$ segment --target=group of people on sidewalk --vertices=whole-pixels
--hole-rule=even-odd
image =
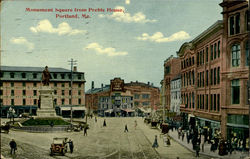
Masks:
[[[222,139],[220,131],[215,129],[215,130],[216,131],[212,132],[211,128],[203,129],[195,127],[191,128],[190,126],[188,130],[183,130],[182,127],[177,128],[178,138],[179,139],[183,141],[186,135],[186,140],[188,144],[191,142],[193,150],[197,151],[196,152],[196,156],[198,157],[201,149],[203,153],[204,151],[204,147],[206,143],[210,144],[210,151],[212,152],[216,152],[214,151],[218,150],[218,154],[222,156],[225,155],[232,154],[232,152],[240,151],[241,152],[247,152],[249,149],[247,142],[248,144],[248,138],[245,143],[239,137],[238,139],[235,133],[232,138],[228,140],[224,140]]]

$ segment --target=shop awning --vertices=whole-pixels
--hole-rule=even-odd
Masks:
[[[146,109],[142,108],[139,108],[142,112],[147,113],[151,113],[151,108]]]
[[[127,113],[131,112],[135,112],[135,110],[129,109],[121,109],[124,111],[129,112]]]
[[[84,111],[87,109],[84,107],[72,107],[72,111]],[[70,111],[71,109],[71,107],[69,106],[67,107],[60,107],[61,111]]]
[[[197,117],[198,119],[211,122],[212,123],[220,124],[220,122],[218,121],[208,119],[199,117]]]
[[[112,113],[113,111],[113,109],[109,109],[104,112],[106,113]]]

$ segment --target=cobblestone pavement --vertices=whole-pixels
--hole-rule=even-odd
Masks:
[[[94,118],[87,120],[90,125],[90,129],[88,131],[88,136],[84,136],[83,132],[73,132],[51,133],[31,133],[19,131],[12,131],[8,134],[1,134],[1,154],[7,158],[26,159],[48,159],[57,158],[62,159],[66,158],[79,159],[94,159],[98,158],[113,159],[152,159],[165,158],[176,159],[177,155],[181,159],[187,159],[194,158],[194,154],[177,143],[173,141],[172,142],[170,147],[165,147],[159,138],[159,148],[155,149],[152,148],[152,143],[155,135],[159,135],[159,131],[152,129],[147,125],[143,123],[143,119],[139,118],[106,118],[107,127],[102,127],[104,118],[99,118],[97,123],[94,122]],[[74,150],[73,154],[68,153],[64,156],[49,156],[49,150],[53,137],[67,137],[73,140],[74,144]],[[18,146],[16,154],[12,156],[9,154],[10,150],[8,143],[12,138],[16,140]],[[125,123],[126,125],[127,123],[129,132],[124,132]],[[138,120],[138,125],[136,129],[134,127],[134,121]]]

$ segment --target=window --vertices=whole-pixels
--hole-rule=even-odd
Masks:
[[[215,42],[214,47],[214,59],[216,59],[216,56],[217,52],[216,54],[217,49],[216,51],[217,47],[217,44]]]
[[[11,82],[11,87],[14,87],[14,82]]]
[[[65,79],[65,74],[61,74],[61,79]]]
[[[189,65],[192,66],[191,60],[191,56],[189,59]]]
[[[232,46],[232,52],[231,57],[232,55],[231,59],[232,57],[232,66],[234,67],[238,67],[240,64],[240,45],[238,44],[236,44]]]
[[[236,14],[236,15],[230,17],[229,19],[229,23],[230,27],[229,25],[230,29],[229,28],[230,31],[230,35],[232,35],[240,33],[240,14]]]
[[[26,90],[23,90],[22,93],[24,97],[26,94]]]
[[[14,99],[11,99],[11,105],[15,105]]]
[[[81,104],[81,99],[79,97],[78,102],[78,104]]]
[[[220,41],[218,41],[218,58],[220,58]]]
[[[202,85],[204,88],[204,72],[202,72]]]
[[[217,103],[216,98],[216,94],[214,94],[214,99],[213,97],[214,105],[214,109],[212,110],[216,111],[216,101]]]
[[[231,90],[232,104],[239,104],[240,102],[240,86],[239,79],[234,79],[236,80],[232,80],[231,83]]]
[[[78,95],[81,95],[81,91],[79,89],[78,91]]]
[[[33,78],[36,79],[37,77],[37,73],[33,73]]]
[[[199,66],[199,57],[200,59],[199,55],[199,51],[197,54],[197,66]]]
[[[194,110],[194,102],[195,104],[194,100],[195,101],[194,97],[194,93],[192,91],[192,107]]]
[[[189,67],[189,64],[188,59],[186,59],[187,67]]]
[[[208,110],[208,95],[206,93],[206,104],[205,109]]]
[[[57,105],[57,99],[54,99],[54,105]]]
[[[62,99],[61,101],[63,106],[65,103],[65,99]]]
[[[65,90],[62,90],[62,95],[65,95]]]
[[[23,73],[21,74],[22,78],[26,78],[26,73]]]
[[[14,78],[14,73],[10,73],[10,78]]]
[[[53,75],[54,80],[55,79],[57,79],[57,74],[55,72]]]
[[[166,66],[166,74],[169,74],[170,72],[170,66]]]
[[[206,86],[208,86],[208,70],[206,70]]]
[[[217,84],[220,84],[220,67],[218,67],[217,72]]]
[[[14,90],[11,90],[11,96],[12,96],[16,95],[14,94]]]
[[[216,75],[217,71],[216,73],[216,68],[214,68],[214,85],[216,85]]]
[[[34,99],[33,102],[34,105],[37,105],[37,99]]]
[[[245,47],[245,54],[246,58],[245,56],[246,60],[246,66],[249,66],[249,45],[247,40]]]
[[[194,66],[194,55],[192,58],[192,63]]]
[[[23,99],[23,105],[26,105],[26,99]]]
[[[194,86],[195,76],[194,71],[192,71],[192,77],[193,83],[192,83]]]
[[[0,95],[3,95],[3,90],[0,90]]]
[[[139,99],[140,97],[140,95],[138,94],[134,94],[134,99]]]
[[[149,94],[142,94],[142,98],[144,99],[148,99],[149,98]]]
[[[213,104],[213,96],[214,95],[210,94],[210,110],[212,110],[213,106],[212,108]]]
[[[79,81],[81,78],[81,74],[79,74],[78,77]]]
[[[246,11],[245,15],[246,29],[248,32],[249,30],[249,11]]]
[[[82,84],[80,83],[79,83],[78,86],[80,89]]]
[[[57,87],[57,83],[54,83],[54,87]]]
[[[208,62],[208,47],[206,47],[206,62]]]
[[[189,85],[191,85],[191,71],[189,71]]]
[[[199,77],[199,73],[197,73],[197,79],[198,87],[200,87],[200,82]]]
[[[72,101],[70,97],[69,102],[69,104],[72,105]]]
[[[37,83],[35,81],[33,84],[33,87],[37,87]]]
[[[72,91],[70,89],[69,91],[69,95],[71,95]],[[78,91],[78,93],[79,93],[79,92]]]
[[[217,111],[220,111],[220,94],[218,94],[217,97]]]
[[[213,58],[213,45],[211,45],[210,48],[210,59],[212,62]]]
[[[22,86],[25,87],[26,85],[25,81],[24,83],[23,81]]]
[[[33,95],[36,96],[37,96],[37,90],[33,90]]]
[[[54,94],[57,95],[57,90],[54,90]]]
[[[3,78],[4,74],[4,72],[0,72],[0,78]]]
[[[64,87],[65,87],[65,84],[63,82],[61,86]]]
[[[197,95],[197,109],[201,108],[200,107],[200,101],[199,103],[200,98],[198,97],[201,95]]]
[[[211,69],[210,72],[210,85],[213,85],[213,69]]]
[[[71,79],[71,74],[68,74],[68,78]]]

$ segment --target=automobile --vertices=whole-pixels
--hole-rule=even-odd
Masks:
[[[64,137],[66,138],[53,138],[53,143],[51,144],[50,151],[50,155],[52,156],[56,154],[60,154],[64,156],[67,151],[67,146],[68,148],[67,142],[68,144],[68,138]]]

